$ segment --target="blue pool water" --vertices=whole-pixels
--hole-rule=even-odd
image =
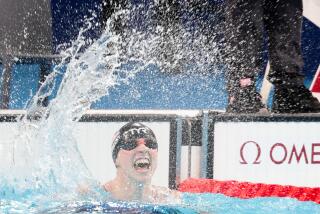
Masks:
[[[228,214],[232,214],[236,213],[243,214],[259,213],[263,214],[274,213],[284,214],[301,213],[301,214],[308,213],[320,213],[320,206],[312,202],[300,202],[296,200],[288,198],[267,198],[245,199],[240,199],[228,197],[220,194],[194,194],[184,193],[184,201],[182,205],[173,206],[165,205],[160,206],[139,204],[135,203],[111,203],[113,202],[98,204],[87,204],[77,207],[77,211],[93,212],[97,211],[103,213],[164,213],[162,214],[181,213],[189,214],[196,213],[205,213]]]
[[[116,47],[123,47],[115,35],[107,31],[82,54],[81,50],[87,45],[80,36],[71,48],[67,50],[62,61],[49,76],[35,96],[36,87],[29,90],[24,90],[19,81],[13,84],[11,108],[26,106],[27,114],[19,124],[19,135],[12,144],[13,148],[4,149],[0,157],[7,156],[8,165],[1,162],[3,166],[0,170],[0,213],[6,214],[25,213],[159,213],[167,214],[176,213],[270,213],[320,213],[320,206],[312,202],[301,202],[294,199],[284,198],[257,198],[248,200],[233,198],[218,194],[199,194],[183,193],[181,204],[168,204],[162,205],[115,201],[99,188],[93,188],[92,194],[84,196],[77,194],[75,190],[79,186],[92,178],[78,150],[75,140],[71,134],[74,127],[74,121],[78,121],[89,107],[101,108],[105,107],[118,108],[120,102],[123,108],[140,108],[136,103],[137,94],[143,98],[141,103],[144,108],[190,108],[191,103],[199,104],[198,97],[202,97],[201,106],[195,105],[191,108],[206,108],[225,103],[225,99],[221,100],[219,92],[224,84],[220,83],[220,74],[215,78],[209,75],[192,75],[193,79],[178,74],[174,77],[166,75],[155,69],[152,63],[154,59],[148,55],[149,51],[139,47],[156,47],[153,37],[147,42],[140,34],[131,35],[130,39],[135,42],[142,41],[142,43],[134,44],[132,48],[134,53],[144,53],[138,59],[134,58],[137,65],[129,71],[121,69],[123,64],[128,64],[132,61],[131,56],[122,56]],[[45,111],[37,105],[38,101],[50,95],[57,94]],[[38,121],[24,119],[35,114],[40,116]],[[28,84],[35,86],[37,82],[34,75]],[[56,80],[60,78],[61,82],[59,89],[55,88]],[[29,71],[16,66],[17,73]],[[29,65],[31,71],[37,69],[37,65]],[[189,54],[198,56],[200,49]],[[119,96],[127,99],[128,95],[134,99],[119,100]],[[181,94],[170,93],[176,89]],[[26,101],[34,97],[27,106]],[[214,97],[219,97],[216,102],[212,101]],[[27,99],[13,99],[20,96]],[[136,80],[128,82],[135,76]],[[215,92],[213,85],[218,86]],[[183,48],[180,52],[185,53]]]
[[[32,198],[26,196],[27,200],[17,200],[13,199],[9,200],[0,199],[0,213],[8,214],[15,213],[63,213],[67,214],[76,213],[146,213],[166,214],[183,213],[187,214],[202,213],[231,214],[237,213],[242,214],[260,213],[265,214],[271,213],[288,214],[297,213],[301,214],[308,213],[313,214],[320,213],[320,205],[313,202],[303,202],[288,198],[279,198],[271,197],[248,199],[242,199],[229,197],[219,194],[199,194],[183,193],[183,203],[176,205],[166,205],[144,204],[136,202],[128,202],[114,201],[110,198],[103,200],[96,197],[80,198],[70,201],[55,201],[53,196],[50,202],[36,197]]]
[[[247,214],[259,213],[263,214],[274,213],[280,214],[305,213],[320,213],[320,205],[313,202],[302,202],[295,199],[289,198],[284,198],[268,197],[248,199],[241,199],[232,197],[228,197],[221,194],[195,194],[185,193],[184,196],[184,204],[200,212],[209,213],[219,213],[232,214],[236,213]]]

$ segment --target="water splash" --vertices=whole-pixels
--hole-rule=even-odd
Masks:
[[[9,163],[1,171],[0,195],[2,199],[13,200],[22,207],[33,207],[35,202],[40,198],[55,201],[60,200],[70,200],[78,196],[76,189],[84,183],[94,186],[94,181],[79,152],[72,131],[76,123],[90,106],[94,102],[107,94],[110,88],[120,84],[127,84],[132,77],[138,72],[145,69],[149,64],[156,64],[164,70],[176,70],[187,69],[186,62],[192,62],[193,66],[191,70],[200,69],[206,64],[212,64],[214,57],[209,59],[201,56],[213,56],[216,50],[210,43],[210,48],[204,44],[205,37],[200,35],[189,42],[190,34],[180,25],[165,26],[158,23],[148,28],[141,29],[124,27],[120,33],[114,30],[119,20],[126,23],[131,21],[133,15],[132,11],[139,11],[138,6],[131,10],[122,10],[114,14],[107,22],[106,27],[100,38],[94,41],[86,39],[84,35],[93,26],[89,19],[86,27],[81,30],[78,37],[69,48],[61,52],[62,59],[47,78],[31,101],[29,102],[26,114],[18,118],[18,127],[14,143],[10,151]],[[38,104],[52,94],[59,76],[63,78],[55,98],[44,108]],[[20,204],[19,200],[25,201],[24,206]],[[10,208],[11,202],[6,205]],[[60,70],[65,70],[64,75]]]
[[[82,29],[78,37],[73,43],[71,47],[61,53],[62,57],[60,64],[56,66],[54,70],[48,77],[32,100],[30,101],[26,114],[19,118],[18,126],[19,126],[15,141],[13,145],[11,162],[2,173],[3,177],[9,184],[14,184],[14,187],[8,189],[13,190],[15,195],[24,195],[26,191],[36,192],[40,191],[51,194],[56,193],[67,192],[71,189],[76,189],[77,185],[92,179],[91,175],[84,163],[78,150],[77,145],[72,135],[72,131],[75,124],[81,117],[94,101],[107,94],[109,88],[122,83],[126,82],[135,75],[135,73],[144,68],[149,63],[136,58],[120,55],[119,49],[121,40],[119,35],[113,33],[110,28],[111,22],[110,20],[105,31],[99,39],[95,41],[88,47],[87,41],[83,35],[91,26],[89,21],[87,28]],[[38,104],[44,99],[52,94],[56,81],[56,77],[63,74],[59,72],[63,69],[66,70],[56,96],[45,109]],[[130,69],[123,69],[122,66],[127,63],[131,63]],[[136,35],[131,38],[136,39],[140,35]]]

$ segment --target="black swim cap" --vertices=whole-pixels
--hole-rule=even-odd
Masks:
[[[120,151],[122,145],[129,141],[134,141],[141,138],[148,139],[154,141],[156,144],[156,138],[153,132],[150,128],[146,126],[141,123],[135,122],[130,122],[125,125],[115,134],[114,139],[112,145],[112,156],[114,163],[116,159],[119,151]]]

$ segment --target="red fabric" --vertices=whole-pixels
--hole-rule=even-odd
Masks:
[[[313,92],[315,92],[320,93],[320,65],[318,69],[318,70],[315,75],[313,82],[311,86],[311,89],[309,89]]]
[[[235,181],[221,181],[210,179],[195,179],[191,178],[182,182],[179,186],[179,191],[185,192],[198,193],[220,193],[228,196],[241,198],[268,197],[288,197],[295,198],[301,201],[313,201],[320,204],[320,188],[300,187],[285,185],[268,184],[258,183],[241,182]]]

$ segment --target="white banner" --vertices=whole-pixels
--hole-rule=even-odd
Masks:
[[[112,138],[114,134],[119,128],[125,124],[124,122],[78,122],[73,134],[78,143],[79,149],[89,169],[95,178],[102,183],[103,183],[115,177],[115,167],[112,158],[111,146],[112,142]],[[168,186],[169,172],[169,158],[170,136],[170,122],[142,122],[151,128],[154,132],[158,141],[158,167],[153,178],[152,183],[161,186]],[[12,160],[14,149],[13,140],[17,135],[17,123],[13,122],[0,122],[0,170],[5,168]]]
[[[320,187],[320,123],[314,122],[216,122],[214,129],[214,161],[213,174],[215,179],[222,180],[233,180],[253,182],[259,182],[271,184],[293,185],[298,186]]]

